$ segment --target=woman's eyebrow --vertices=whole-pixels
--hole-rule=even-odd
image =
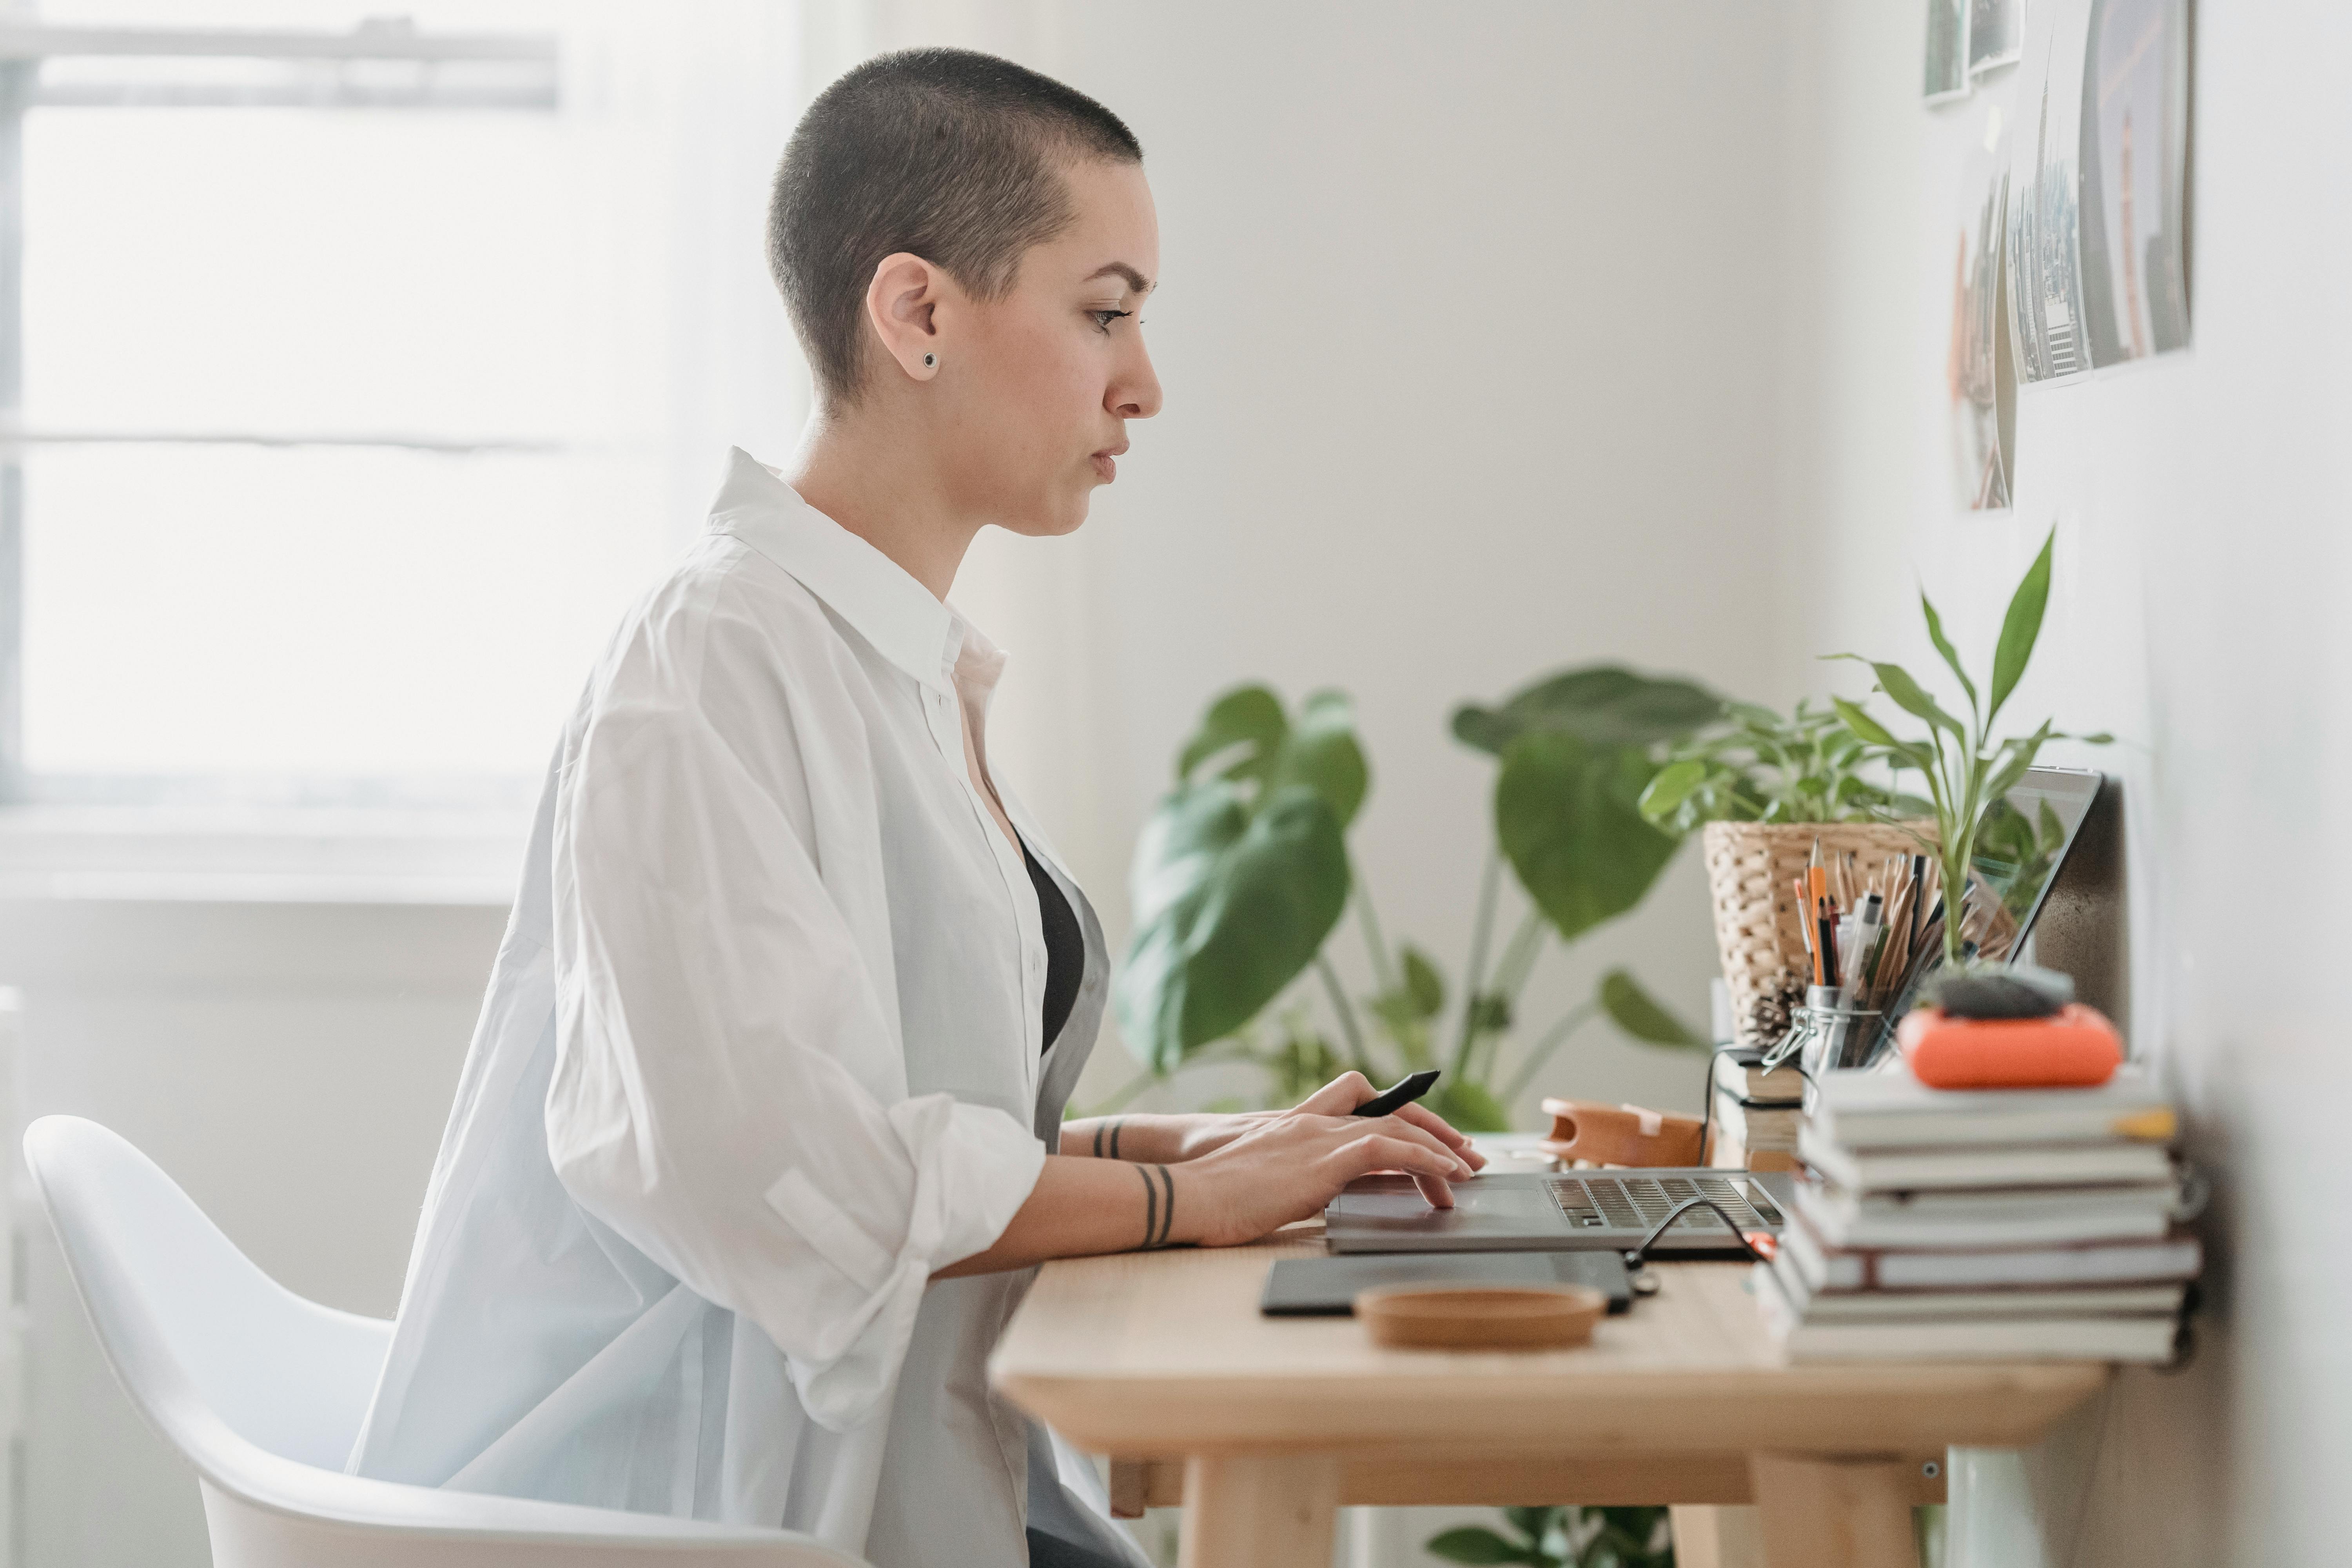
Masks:
[[[1139,295],[1148,295],[1156,286],[1155,281],[1145,279],[1139,270],[1123,262],[1115,261],[1107,264],[1089,275],[1084,281],[1091,281],[1104,277],[1116,275],[1126,282],[1130,290]]]

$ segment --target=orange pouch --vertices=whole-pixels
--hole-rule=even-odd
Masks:
[[[1941,1089],[2088,1086],[2105,1082],[2123,1060],[2123,1045],[2113,1025],[2098,1011],[2082,1004],[2069,1004],[2054,1016],[2041,1019],[1984,1020],[1952,1018],[1936,1007],[1915,1010],[1898,1026],[1897,1040],[1914,1077],[1924,1084]]]

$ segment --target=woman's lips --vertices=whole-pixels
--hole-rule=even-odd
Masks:
[[[1091,461],[1100,480],[1106,484],[1115,481],[1117,469],[1115,458],[1109,450],[1092,453]]]

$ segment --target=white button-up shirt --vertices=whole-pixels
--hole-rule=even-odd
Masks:
[[[970,777],[962,723],[984,752],[986,706],[1005,657],[886,556],[805,505],[776,474],[736,451],[704,539],[627,616],[591,679],[551,768],[520,891],[427,1193],[388,1361],[351,1467],[395,1480],[810,1531],[888,1568],[1024,1563],[1024,1521],[1140,1562],[1105,1521],[1071,1507],[1055,1471],[1087,1490],[1094,1479],[987,1388],[982,1362],[1031,1278],[1027,1270],[930,1283],[930,1274],[992,1244],[1032,1190],[1099,1022],[1108,968],[1097,922],[1013,794],[995,780],[1005,811],[1077,910],[1087,948],[1078,1001],[1050,1053],[1040,1033],[1046,957],[1034,888]]]

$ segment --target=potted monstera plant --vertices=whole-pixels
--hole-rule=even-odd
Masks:
[[[1671,745],[1721,718],[1723,700],[1697,685],[1605,665],[1566,671],[1534,683],[1494,707],[1465,703],[1452,717],[1454,737],[1496,762],[1490,850],[1458,985],[1423,948],[1391,940],[1348,847],[1348,833],[1370,791],[1370,774],[1345,693],[1319,691],[1292,711],[1265,686],[1244,686],[1217,698],[1176,757],[1175,780],[1139,837],[1131,879],[1135,931],[1114,995],[1123,1034],[1147,1068],[1113,1103],[1189,1065],[1241,1061],[1263,1069],[1267,1101],[1286,1104],[1349,1066],[1380,1081],[1424,1067],[1447,1068],[1433,1104],[1457,1125],[1478,1131],[1506,1129],[1510,1107],[1566,1039],[1602,1016],[1633,1039],[1665,1047],[1704,1047],[1706,1043],[1620,968],[1604,974],[1591,995],[1539,1031],[1519,1029],[1518,1005],[1543,956],[1637,906],[1675,852],[1680,836],[1644,818],[1639,804]],[[1352,991],[1328,951],[1350,909],[1372,987]],[[1519,911],[1498,942],[1507,898]]]

